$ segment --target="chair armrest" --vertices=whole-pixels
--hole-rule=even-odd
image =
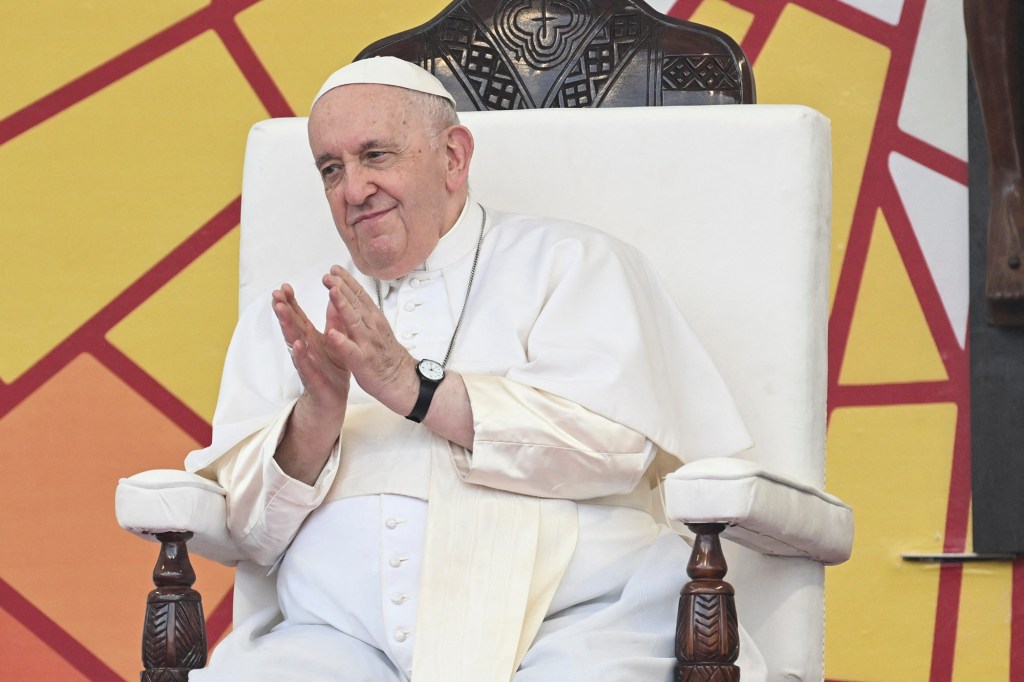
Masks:
[[[670,521],[685,523],[722,523],[728,526],[722,536],[763,554],[807,558],[829,565],[842,563],[850,557],[853,538],[853,516],[851,508],[835,497],[813,487],[770,471],[753,462],[731,458],[711,458],[688,463],[665,479],[666,511]]]
[[[150,470],[119,480],[115,496],[115,513],[121,527],[146,540],[157,542],[155,534],[170,531],[191,531],[194,535],[188,543],[189,551],[231,567],[246,558],[237,548],[227,531],[225,490],[214,482],[189,472],[174,470]]]

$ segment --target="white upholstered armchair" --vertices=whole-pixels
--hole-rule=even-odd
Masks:
[[[847,560],[852,544],[852,513],[842,502],[824,493],[826,350],[830,193],[829,121],[813,110],[797,106],[737,105],[733,106],[550,110],[461,114],[477,141],[470,182],[475,198],[494,208],[551,215],[595,225],[639,247],[654,263],[731,388],[756,445],[735,457],[690,462],[668,477],[663,487],[669,516],[680,523],[725,523],[724,544],[739,617],[765,656],[771,680],[819,680],[823,678],[824,566]],[[302,263],[343,247],[335,232],[307,146],[304,119],[276,119],[255,125],[248,141],[243,188],[240,305],[284,282]],[[119,524],[149,540],[160,531],[192,531],[189,550],[231,565],[241,558],[225,532],[223,492],[213,483],[180,471],[150,471],[122,480],[116,493]],[[274,587],[264,568],[239,562],[234,603],[236,622],[259,607],[275,603]],[[679,574],[680,587],[687,580],[684,566],[663,567]]]

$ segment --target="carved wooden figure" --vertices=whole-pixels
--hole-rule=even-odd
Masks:
[[[987,231],[986,293],[988,321],[1001,325],[1024,325],[1024,174],[1021,163],[1024,146],[1024,123],[1021,118],[1021,87],[1019,67],[1018,18],[1012,0],[965,0],[964,5],[969,51],[985,125],[989,158],[990,210]]]

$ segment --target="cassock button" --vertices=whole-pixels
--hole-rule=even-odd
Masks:
[[[399,525],[399,521],[394,518],[388,518],[385,522],[385,526],[389,529],[395,529]]]
[[[395,631],[394,636],[395,641],[400,642],[400,643],[406,641],[409,633],[405,629],[400,628]]]
[[[396,568],[400,567],[406,559],[403,557],[393,557],[388,562],[391,567]]]
[[[405,303],[404,308],[405,310],[410,312],[415,310],[417,308],[417,304],[411,301]]]
[[[409,598],[405,594],[401,593],[394,593],[391,597],[392,604],[399,605],[405,602]]]
[[[416,278],[414,278],[410,280],[410,286],[414,288],[418,288],[421,284],[421,280]]]
[[[413,339],[416,335],[416,332],[410,331],[406,331],[402,333],[402,338],[409,340]]]

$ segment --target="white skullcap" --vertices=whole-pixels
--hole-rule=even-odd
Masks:
[[[374,84],[394,86],[438,96],[448,100],[455,106],[455,99],[444,87],[438,79],[422,68],[399,58],[390,56],[379,56],[353,62],[333,73],[322,86],[313,101],[313,107],[326,92],[341,86],[353,84]]]

